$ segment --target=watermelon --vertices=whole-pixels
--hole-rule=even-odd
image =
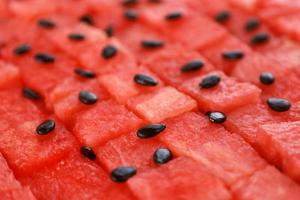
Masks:
[[[135,191],[134,194],[141,199],[149,200],[154,199],[160,200],[163,199],[169,199],[170,195],[172,195],[174,199],[215,199],[224,200],[231,199],[230,194],[220,180],[214,176],[208,173],[207,170],[196,162],[188,158],[180,157],[168,163],[160,168],[156,170],[150,170],[139,175],[135,177],[129,181],[129,185],[132,190]]]
[[[30,200],[34,200],[36,199],[33,195],[29,187],[23,187],[20,183],[15,177],[12,171],[9,167],[6,161],[2,155],[1,153],[0,155],[0,166],[1,170],[0,183],[0,191],[1,199],[6,200],[15,200],[19,199]]]
[[[293,0],[133,0],[34,0],[20,1],[0,0],[0,199],[9,200],[51,199],[56,200],[74,199],[87,200],[98,199],[115,200],[174,200],[261,200],[300,200],[300,179],[299,146],[300,112],[299,75],[300,51],[298,27],[300,4]]]
[[[235,79],[227,77],[225,74],[219,71],[214,71],[205,75],[188,80],[180,86],[181,90],[195,98],[198,102],[200,109],[204,111],[219,111],[226,112],[234,109],[238,107],[258,101],[260,93],[260,89],[259,89],[253,85],[246,83],[238,83]],[[215,76],[220,77],[221,81],[218,85],[212,88],[203,88],[199,87],[199,83],[204,80],[204,79],[211,76]]]

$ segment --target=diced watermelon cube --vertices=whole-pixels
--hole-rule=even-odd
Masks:
[[[131,112],[127,110],[125,106],[119,104],[112,100],[108,100],[99,102],[91,109],[78,113],[75,119],[73,131],[81,143],[95,147],[105,143],[109,140],[117,137],[125,133],[127,133],[137,128],[142,123],[140,119],[135,115]]]
[[[113,38],[111,40],[110,38],[107,42],[100,44],[94,44],[85,49],[85,50],[78,55],[77,56],[81,64],[87,68],[93,70],[99,74],[103,74],[117,71],[118,70],[125,69],[129,69],[136,68],[136,64],[135,60],[133,56],[125,47],[121,45],[119,41]],[[115,55],[107,59],[102,57],[102,53],[105,47],[109,46],[108,45],[114,46],[117,50],[117,51]]]
[[[123,103],[131,97],[138,95],[138,94],[147,93],[155,91],[163,86],[164,84],[158,77],[148,70],[142,67],[140,67],[142,68],[121,70],[115,73],[112,73],[104,75],[99,77],[99,81],[103,86],[110,94],[113,98],[115,98],[118,102]],[[157,81],[158,84],[155,86],[147,86],[141,85],[135,82],[134,78],[136,74],[140,74],[148,76],[152,78]]]
[[[259,200],[280,200],[284,199],[293,200],[298,200],[300,196],[300,188],[297,184],[292,181],[287,177],[279,172],[276,168],[269,166],[264,169],[256,172],[251,176],[240,180],[233,185],[232,188],[233,195],[236,199],[243,200],[250,200],[254,199]]]
[[[82,91],[86,91],[91,92],[96,95],[98,99],[97,101],[101,101],[105,99],[108,99],[108,95],[104,88],[100,85],[96,79],[86,79],[79,77],[72,77],[67,79],[53,90],[50,95],[50,99],[49,106],[53,106],[54,111],[57,116],[66,123],[68,124],[72,122],[73,118],[77,112],[88,109],[93,107],[95,105],[86,105],[80,102],[79,97],[79,93]]]
[[[300,121],[294,122],[286,122],[267,124],[261,125],[258,131],[257,140],[261,148],[260,148],[265,157],[272,162],[278,166],[283,168],[284,172],[293,178],[298,181],[300,180],[300,158],[299,160],[300,152],[299,131],[300,125]]]
[[[97,156],[99,161],[106,169],[110,171],[120,166],[133,166],[137,168],[139,173],[142,171],[147,171],[148,169],[157,167],[158,165],[154,163],[153,159],[153,155],[156,150],[161,147],[165,146],[155,138],[146,139],[146,140],[137,137],[136,131],[123,135],[118,138],[108,141],[105,145],[98,148],[97,151]]]
[[[0,178],[0,193],[1,199],[6,200],[20,200],[18,199],[27,200],[35,200],[35,198],[32,193],[28,187],[22,187],[21,185],[16,179],[12,171],[7,164],[1,153],[0,154],[0,167],[1,171]]]
[[[244,105],[257,102],[259,99],[260,94],[260,90],[255,86],[248,83],[238,83],[235,79],[227,77],[226,75],[219,71],[216,71],[187,81],[183,83],[180,87],[181,90],[195,98],[198,102],[200,109],[206,111],[219,111],[226,112],[237,108]],[[216,86],[212,88],[200,88],[199,83],[206,77],[212,75],[218,75],[221,79],[220,83]]]
[[[40,168],[58,160],[71,150],[75,142],[74,138],[54,116],[46,116],[40,112],[36,106],[29,100],[21,96],[22,92],[18,89],[6,91],[0,92],[0,97],[1,101],[0,105],[1,125],[0,130],[1,128],[0,140],[1,142],[0,149],[8,161],[13,170],[19,175],[22,174],[29,174]],[[36,132],[36,128],[45,120],[51,118],[57,123],[55,129],[47,135],[40,136]]]
[[[48,166],[30,176],[25,176],[21,177],[21,182],[25,185],[29,185],[37,199],[46,200],[50,197],[54,199],[72,199],[76,200],[89,199],[104,199],[111,200],[116,199],[125,200],[134,199],[126,185],[119,185],[109,180],[109,175],[104,172],[101,168],[94,163],[82,157],[77,152],[71,154],[66,158],[53,165]]]
[[[248,176],[257,170],[263,168],[266,164],[264,160],[239,136],[226,131],[222,126],[212,123],[207,119],[202,116],[195,113],[187,113],[183,115],[166,121],[167,130],[159,135],[160,139],[176,154],[190,157],[196,160],[207,168],[211,173],[220,178],[228,185],[230,185],[242,177]]]
[[[152,70],[162,78],[166,82],[172,85],[178,86],[184,81],[213,70],[214,68],[208,60],[202,56],[197,52],[192,50],[186,51],[182,51],[183,46],[176,45],[172,45],[174,46],[165,47],[158,51],[148,56],[143,59],[142,64]],[[187,72],[183,73],[181,70],[182,66],[195,61],[199,61],[203,63],[203,66],[199,69],[195,71]]]
[[[11,64],[0,61],[0,71],[1,69],[0,78],[0,89],[8,87],[10,87],[18,85],[20,81],[20,78],[19,69],[15,66]]]
[[[91,45],[96,43],[101,45],[105,42],[107,38],[104,32],[100,31],[100,30],[84,24],[81,24],[70,27],[68,27],[54,30],[54,31],[46,35],[48,36],[50,41],[51,41],[56,45],[63,51],[75,58],[78,57],[78,52],[83,52],[91,46]],[[84,36],[84,39],[80,41],[73,40],[69,38],[70,33],[71,34],[80,34]]]
[[[224,58],[223,55],[224,53],[235,52],[241,52],[244,54],[244,58],[246,56],[250,56],[251,58],[252,53],[251,49],[238,39],[232,36],[227,36],[229,37],[224,38],[224,40],[218,43],[208,47],[202,50],[201,53],[211,61],[218,69],[222,70],[226,73],[230,73],[240,61],[241,60],[229,60]]]
[[[197,108],[197,103],[190,97],[182,93],[171,87],[165,87],[156,92],[149,94],[141,95],[137,97],[130,99],[127,103],[130,108],[136,112],[143,118],[147,121],[154,123],[163,121],[164,120],[181,114],[195,109]]]
[[[176,200],[183,199],[216,200],[214,199],[223,200],[228,200],[232,198],[230,194],[219,179],[212,175],[202,166],[191,159],[183,157],[180,157],[164,165],[159,168],[150,170],[146,172],[139,174],[129,180],[129,185],[131,189],[138,198],[146,200],[158,200],[171,199]]]

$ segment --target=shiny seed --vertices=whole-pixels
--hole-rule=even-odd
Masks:
[[[80,150],[81,154],[88,158],[88,159],[92,160],[96,160],[96,155],[92,148],[88,146],[82,146]]]
[[[287,99],[277,98],[272,97],[267,100],[268,107],[269,106],[273,111],[280,112],[284,112],[289,110],[291,106],[291,104]]]
[[[202,80],[199,84],[199,85],[201,88],[205,88],[205,89],[214,87],[218,85],[221,80],[220,76],[216,75],[212,75],[208,76],[203,79]]]
[[[158,83],[158,81],[151,77],[147,75],[141,74],[136,74],[134,77],[134,81],[138,84],[145,86],[156,86]]]
[[[79,99],[82,103],[87,105],[91,105],[97,102],[98,98],[97,97],[94,93],[87,91],[81,91],[79,94]]]
[[[53,130],[54,130],[55,126],[55,121],[51,120],[47,120],[43,122],[37,127],[36,132],[39,135],[45,135],[49,133]]]
[[[111,175],[111,179],[116,182],[120,183],[122,182],[126,182],[127,180],[135,175],[136,175],[137,171],[138,170],[134,167],[126,166],[122,166],[124,167],[119,167],[113,170],[112,169]]]
[[[144,139],[153,137],[157,135],[166,129],[166,125],[162,124],[152,124],[145,126],[141,128],[137,131],[137,136],[140,138]]]
[[[208,115],[210,121],[214,123],[221,123],[225,122],[227,118],[225,114],[221,112],[209,112]]]
[[[164,164],[171,160],[173,156],[172,155],[171,151],[169,149],[165,148],[160,148],[156,150],[153,155],[153,159],[155,163],[160,164]]]

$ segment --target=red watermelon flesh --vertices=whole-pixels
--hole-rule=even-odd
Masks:
[[[55,199],[59,200],[72,199],[76,200],[89,199],[100,199],[111,200],[116,199],[125,200],[134,199],[126,185],[119,185],[109,180],[108,175],[98,166],[94,163],[82,157],[76,152],[71,154],[54,165],[50,165],[38,171],[30,176],[23,176],[20,181],[25,185],[29,186],[36,197],[41,200]]]
[[[214,71],[205,75],[189,80],[183,83],[180,87],[181,90],[195,98],[198,102],[199,108],[204,111],[220,111],[225,112],[236,109],[238,107],[256,102],[259,100],[260,92],[262,91],[255,86],[248,83],[238,83],[235,79],[228,77],[222,72],[218,71]],[[205,78],[212,75],[218,75],[221,79],[220,83],[216,86],[212,88],[200,88],[199,83]]]
[[[210,16],[215,16],[215,14],[221,10],[226,10],[228,9],[228,5],[227,1],[211,0],[185,0],[186,4],[190,7],[190,9],[197,11],[195,12],[200,12],[206,14]],[[206,6],[203,6],[204,5]]]
[[[0,94],[2,100],[0,105],[2,124],[1,130],[3,131],[0,136],[1,144],[0,148],[14,171],[18,175],[25,174],[29,174],[49,163],[52,163],[58,160],[68,152],[73,146],[75,141],[73,137],[57,119],[53,116],[46,116],[40,112],[36,106],[28,100],[21,96],[22,92],[17,89],[13,89],[15,90],[3,91]],[[56,124],[55,130],[47,135],[41,136],[36,133],[36,127],[47,119],[51,119],[55,120]]]
[[[182,45],[172,45],[174,46],[165,47],[162,49],[153,53],[142,60],[142,64],[152,70],[157,74],[167,83],[171,85],[178,86],[186,80],[190,79],[197,76],[208,72],[213,70],[214,66],[205,58],[197,52],[193,50],[186,51],[182,51]],[[187,72],[185,73],[181,72],[181,68],[185,65],[194,61],[201,61],[204,65],[199,70],[191,72]]]
[[[295,183],[287,177],[282,174],[274,167],[269,166],[264,169],[256,172],[251,176],[244,179],[240,180],[232,186],[232,190],[234,198],[238,200],[281,200],[285,199],[292,200],[298,200],[300,195],[300,187]]]
[[[68,54],[73,57],[76,58],[78,57],[78,52],[82,52],[94,44],[102,45],[106,40],[107,39],[105,33],[97,29],[87,25],[83,24],[79,24],[72,27],[61,28],[53,31],[46,35],[48,36],[50,41],[51,41],[60,48],[60,49]],[[69,37],[70,34],[81,34],[84,36],[84,40],[80,41],[71,40]]]
[[[244,53],[244,56],[250,56],[250,58],[253,53],[252,50],[246,45],[234,36],[228,36],[218,43],[203,49],[201,52],[204,56],[208,58],[216,67],[217,68],[223,71],[228,74],[230,74],[230,73],[240,61],[241,60],[227,60],[223,57],[223,53],[226,53],[236,51],[240,51]]]
[[[195,113],[187,113],[183,115],[166,121],[167,128],[165,132],[159,135],[160,139],[176,154],[190,157],[196,160],[207,168],[211,173],[220,178],[229,186],[242,177],[248,176],[255,172],[256,170],[261,169],[266,165],[265,161],[241,138],[237,135],[226,131],[223,127],[212,123],[207,119],[205,117]]]
[[[278,166],[283,168],[284,172],[293,178],[298,181],[300,180],[300,164],[299,160],[300,152],[299,132],[300,122],[296,121],[297,122],[283,122],[274,124],[265,124],[260,126],[258,131],[257,140],[261,148],[260,148],[264,156],[270,161]]]
[[[128,27],[118,31],[118,29],[117,29],[115,34],[118,39],[131,51],[138,60],[138,61],[142,61],[153,53],[155,54],[159,49],[163,49],[164,48],[152,49],[143,48],[141,44],[143,40],[158,40],[164,42],[164,47],[169,45],[168,41],[167,43],[167,38],[160,34],[156,31],[144,24],[138,23],[134,23]]]
[[[77,56],[78,58],[80,63],[84,66],[96,72],[101,75],[106,73],[115,72],[118,70],[125,69],[129,69],[136,68],[136,62],[133,56],[119,41],[114,38],[110,39],[104,43],[100,44],[94,44],[85,49],[85,50],[78,55]],[[109,45],[111,45],[118,49],[116,55],[108,59],[103,58],[101,55],[104,48],[108,46]]]
[[[35,200],[35,198],[32,193],[28,187],[22,187],[18,180],[17,181],[12,171],[7,164],[6,161],[2,155],[1,153],[0,155],[0,167],[1,171],[0,178],[0,193],[1,199],[6,200],[17,200],[21,199],[24,200]]]
[[[96,79],[88,80],[83,79],[85,78],[77,77],[73,77],[67,79],[61,84],[52,91],[50,95],[50,100],[49,104],[53,107],[55,114],[63,121],[69,125],[73,121],[73,117],[79,112],[93,107],[95,105],[86,105],[80,102],[79,97],[79,93],[82,91],[86,91],[94,93],[98,99],[97,101],[101,101],[105,99],[108,99],[108,95],[104,88],[100,85]]]
[[[187,199],[210,200],[228,200],[232,198],[230,194],[219,179],[212,175],[202,166],[191,159],[190,158],[180,157],[156,169],[153,169],[138,175],[129,180],[129,185],[133,192],[139,199],[150,200],[154,199],[157,200],[173,199],[174,200]]]
[[[160,122],[168,118],[174,117],[183,113],[193,110],[197,108],[197,104],[195,100],[188,96],[171,87],[166,87],[161,89],[156,92],[149,94],[141,95],[134,98],[129,99],[127,103],[129,107],[133,110],[140,116],[144,119],[149,122],[155,123]]]
[[[142,122],[138,117],[131,112],[126,109],[125,106],[119,104],[112,100],[108,100],[99,102],[91,109],[78,113],[75,119],[73,131],[81,143],[92,146],[98,146],[104,143],[113,138],[115,138],[125,133],[127,133],[137,128]]]
[[[110,171],[120,166],[134,166],[138,169],[138,173],[149,170],[149,169],[158,167],[159,165],[155,164],[153,160],[153,155],[157,148],[160,148],[165,146],[155,138],[143,139],[137,137],[136,130],[127,134],[125,134],[115,139],[108,141],[105,145],[101,146],[97,149],[97,154],[98,160],[106,169]]]
[[[145,68],[141,67],[140,68],[132,69],[121,70],[115,73],[106,74],[102,76],[99,77],[99,81],[103,86],[109,93],[110,95],[120,103],[125,103],[128,98],[144,93],[154,92],[155,91],[162,87],[164,84],[157,76]],[[135,82],[134,79],[135,75],[139,75],[137,74],[145,75],[150,77],[156,80],[158,84],[155,86],[147,86],[141,85]]]
[[[11,64],[0,61],[0,72],[1,70],[0,77],[0,89],[4,88],[9,87],[15,86],[19,84],[20,78],[19,69],[15,66]]]

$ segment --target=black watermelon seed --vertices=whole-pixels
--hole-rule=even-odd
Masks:
[[[122,3],[123,6],[132,6],[137,4],[138,2],[138,0],[123,0]]]
[[[147,75],[141,74],[136,74],[134,77],[134,81],[138,84],[145,86],[156,86],[158,83],[158,81],[151,77]]]
[[[96,76],[96,74],[90,71],[81,69],[80,68],[76,68],[74,71],[76,74],[84,78],[95,78]]]
[[[223,54],[223,58],[227,60],[238,60],[243,58],[244,57],[244,53],[240,51],[231,51],[227,52],[224,52]]]
[[[165,16],[165,19],[168,20],[175,20],[179,19],[183,17],[183,14],[181,12],[177,11],[170,13]]]
[[[80,150],[81,154],[88,158],[88,159],[92,160],[96,160],[96,155],[92,148],[88,146],[82,146]]]
[[[211,112],[207,113],[208,116],[210,121],[214,123],[221,123],[225,122],[227,118],[225,114],[221,112]]]
[[[39,53],[35,55],[34,58],[35,60],[41,63],[53,63],[55,61],[55,57],[49,54],[43,53]]]
[[[126,182],[127,180],[135,175],[136,175],[137,171],[138,170],[134,167],[126,166],[122,166],[124,167],[119,167],[114,169],[113,171],[112,169],[111,175],[111,179],[115,182],[121,183],[122,182]]]
[[[114,34],[114,26],[113,25],[109,25],[104,29],[106,30],[104,30],[106,34],[108,37],[112,37]]]
[[[211,75],[209,76],[208,76],[203,79],[202,80],[199,84],[200,87],[203,88],[211,88],[217,85],[218,85],[221,80],[220,76],[216,75]]]
[[[245,30],[248,32],[255,30],[260,26],[260,23],[258,19],[254,18],[249,20],[248,20],[245,25]]]
[[[273,98],[269,98],[267,101],[268,106],[273,110],[277,112],[284,112],[289,110],[291,106],[291,104],[288,100],[280,98],[275,98],[271,97]]]
[[[199,70],[204,66],[204,62],[200,60],[194,60],[190,62],[185,64],[181,67],[181,72],[185,73],[186,72],[190,72]]]
[[[117,53],[117,48],[111,45],[107,45],[107,46],[103,48],[102,52],[102,56],[104,59],[108,59],[114,57]]]
[[[262,84],[269,85],[273,83],[274,83],[275,79],[275,78],[272,73],[268,72],[265,72],[261,73],[260,77],[260,81]]]
[[[145,48],[159,48],[163,46],[164,44],[162,41],[158,40],[143,40],[141,43],[141,45]]]
[[[36,132],[39,135],[45,135],[49,133],[53,130],[54,130],[55,126],[55,121],[51,120],[47,120],[43,122],[37,127]]]
[[[41,97],[38,92],[35,91],[29,88],[25,87],[24,89],[23,87],[23,95],[27,98],[34,100],[37,100],[41,98]]]
[[[97,97],[94,93],[87,91],[80,91],[79,95],[79,99],[82,103],[87,105],[91,105],[97,102],[98,98]]]
[[[38,24],[40,27],[48,29],[52,29],[56,26],[55,22],[52,21],[48,19],[40,19],[38,22]]]
[[[128,10],[124,12],[124,17],[129,20],[133,21],[137,19],[138,17],[138,13],[136,11],[132,10]]]
[[[80,17],[79,21],[88,25],[94,25],[94,20],[92,16],[90,15],[84,15]]]
[[[161,124],[152,124],[145,126],[141,128],[137,131],[137,135],[138,137],[143,139],[145,138],[149,138],[153,137],[157,135],[163,131],[165,130],[166,126],[167,125]]]
[[[266,42],[270,40],[268,39],[270,39],[268,34],[266,33],[259,33],[257,34],[251,38],[250,42],[253,44],[261,44]]]
[[[220,23],[223,23],[229,20],[231,16],[230,12],[225,10],[226,11],[222,11],[216,14],[215,16],[215,20]]]
[[[73,41],[81,41],[85,40],[85,35],[81,33],[72,33],[68,35],[68,38]]]
[[[166,148],[160,148],[156,150],[153,155],[153,159],[155,163],[160,164],[164,164],[171,160],[173,158],[172,154],[170,150]]]
[[[25,54],[31,50],[32,49],[31,45],[27,44],[23,44],[21,45],[16,47],[13,52],[14,52],[15,55],[21,55]]]

